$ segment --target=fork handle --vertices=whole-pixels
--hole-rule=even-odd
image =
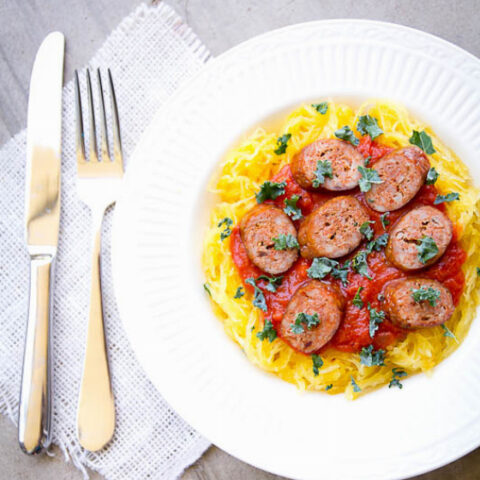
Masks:
[[[25,344],[22,378],[19,406],[19,415],[18,438],[20,446],[25,453],[30,454],[40,453],[44,449],[48,448],[51,436],[50,431],[51,424],[50,343],[50,329],[51,305],[53,282],[53,263],[54,255],[40,255],[32,254],[30,260],[30,295],[27,328]]]
[[[79,398],[77,420],[77,431],[80,444],[88,451],[97,451],[104,447],[112,438],[115,426],[115,412],[114,399],[111,384],[106,345],[103,315],[101,281],[101,258],[100,254],[101,242],[101,230],[103,211],[101,215],[94,215],[94,233],[92,259],[91,291],[87,339],[84,366]]]

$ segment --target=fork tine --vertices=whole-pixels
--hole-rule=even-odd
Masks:
[[[113,138],[113,161],[118,163],[123,167],[123,161],[121,141],[120,128],[118,110],[114,88],[112,76],[110,68],[108,70],[109,84],[112,109]]]
[[[97,148],[96,134],[95,119],[93,98],[91,82],[90,73],[88,68],[86,72],[87,86],[87,94],[89,106],[89,110],[90,138],[89,137],[90,143],[90,162],[98,161]]]
[[[76,121],[76,149],[77,163],[85,162],[85,152],[84,137],[83,122],[82,109],[80,87],[79,79],[77,70],[75,70],[75,99]]]
[[[99,68],[97,68],[98,87],[99,93],[100,102],[101,130],[101,161],[111,160],[108,147],[108,139],[106,118],[104,97],[101,77],[101,73]]]

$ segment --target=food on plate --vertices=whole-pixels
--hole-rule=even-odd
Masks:
[[[452,240],[453,232],[452,223],[446,214],[432,206],[421,206],[408,212],[399,219],[391,230],[385,253],[390,262],[402,270],[408,271],[421,269],[436,262],[444,253]]]
[[[360,230],[360,226],[369,220],[369,216],[359,201],[354,196],[339,196],[327,201],[307,216],[299,228],[298,237],[301,255],[305,258],[327,257],[332,259],[345,256],[356,248],[361,243],[363,236]]]
[[[372,184],[371,189],[365,193],[365,197],[371,208],[379,212],[385,212],[399,209],[408,203],[418,192],[424,183],[430,167],[430,163],[425,154],[419,147],[413,146],[396,149],[382,157],[374,166],[379,178],[379,182]]]
[[[297,243],[297,233],[295,227],[287,214],[280,209],[270,205],[261,204],[256,206],[244,216],[240,224],[241,237],[246,249],[249,258],[254,264],[265,272],[274,275],[282,273],[288,270],[296,260],[298,255],[298,251],[296,247],[291,247],[283,249],[279,249],[275,243],[275,239],[287,238],[296,245]]]
[[[298,154],[293,157],[291,164],[291,168],[292,174],[296,182],[302,187],[306,189],[316,189],[320,188],[333,191],[338,191],[349,190],[356,187],[361,176],[358,167],[364,165],[364,159],[360,152],[349,143],[335,138],[336,139],[323,139],[312,143],[303,148]]]
[[[458,347],[467,334],[479,302],[480,252],[479,190],[473,186],[467,167],[428,126],[413,118],[402,106],[386,101],[368,101],[357,108],[330,100],[318,105],[301,104],[284,119],[272,121],[272,132],[258,128],[232,148],[213,177],[209,189],[216,197],[204,242],[203,262],[206,284],[215,311],[229,336],[240,346],[250,362],[301,389],[346,394],[350,399],[382,386],[402,388],[404,380],[412,374],[429,371]]]
[[[440,282],[436,280],[423,278],[407,278],[392,281],[386,284],[384,292],[385,300],[385,309],[391,321],[402,328],[411,329],[441,325],[445,323],[451,316],[455,308],[452,296],[448,288]]]
[[[295,349],[306,354],[314,353],[324,346],[333,336],[337,330],[343,315],[345,300],[339,289],[327,283],[316,280],[311,280],[296,290],[288,304],[279,326],[279,332],[282,338]]]

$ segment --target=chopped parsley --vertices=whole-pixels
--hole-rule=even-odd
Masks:
[[[323,115],[324,115],[327,113],[328,109],[328,102],[320,102],[322,103],[315,104],[311,104],[312,107],[319,113]]]
[[[226,238],[229,237],[232,232],[230,228],[233,224],[233,220],[227,217],[225,217],[217,224],[218,228],[223,227],[221,226],[225,225],[225,229],[221,232],[220,237],[222,241]]]
[[[433,146],[431,138],[428,134],[424,131],[419,132],[414,130],[411,137],[409,139],[410,143],[419,147],[427,154],[432,154],[436,152]]]
[[[362,192],[367,192],[371,190],[372,184],[379,184],[383,183],[377,171],[373,169],[361,166],[358,166],[358,170],[360,171],[361,175],[359,182],[359,187]]]
[[[294,248],[299,248],[299,245],[297,240],[295,236],[291,234],[279,234],[279,236],[272,239],[274,243],[274,249],[277,250],[284,250]]]
[[[238,299],[244,296],[245,294],[245,293],[242,286],[239,286],[237,289],[235,294],[233,298],[236,299]]]
[[[391,213],[389,212],[384,212],[380,217],[381,222],[384,229],[386,229],[386,225],[387,227],[390,223],[390,222],[387,218],[387,216]]]
[[[374,223],[373,221],[365,221],[360,227],[360,233],[365,236],[366,240],[370,240],[373,238],[374,232],[374,231],[370,225]]]
[[[431,167],[428,171],[425,182],[427,185],[431,185],[435,184],[439,176],[439,175],[435,168],[433,167]]]
[[[323,365],[324,363],[320,355],[312,354],[311,357],[312,357],[313,369],[314,376],[318,376],[319,372],[319,370]]]
[[[285,207],[283,210],[288,216],[292,218],[292,220],[298,220],[302,218],[303,217],[301,209],[297,206],[297,203],[301,196],[297,195],[293,195],[289,198],[285,198],[284,201]]]
[[[332,387],[333,389],[333,384],[330,384],[325,387],[325,391],[329,391]]]
[[[277,139],[277,147],[274,151],[275,154],[280,155],[284,154],[286,151],[288,143],[291,137],[291,135],[292,134],[288,133],[283,135]]]
[[[347,279],[350,266],[350,261],[348,261],[343,264],[343,266],[339,265],[332,270],[331,275],[336,279],[342,280],[341,281],[344,286],[348,284],[348,280]]]
[[[345,126],[341,128],[334,132],[334,134],[337,138],[350,142],[353,146],[358,146],[359,142],[359,140],[349,126]]]
[[[392,378],[389,384],[389,388],[396,387],[397,387],[402,390],[403,386],[402,384],[401,384],[399,379],[400,379],[407,376],[406,372],[400,368],[393,368],[392,371]]]
[[[258,308],[265,312],[267,312],[267,307],[265,297],[262,291],[256,284],[255,280],[253,277],[246,279],[245,282],[250,285],[254,288],[254,296],[253,305]]]
[[[290,328],[293,334],[299,334],[304,333],[304,324],[310,331],[314,327],[320,325],[320,320],[317,313],[310,315],[302,312],[297,314],[295,319],[295,323],[291,324]]]
[[[357,393],[360,392],[361,392],[361,388],[359,387],[355,381],[353,376],[351,376],[351,384],[353,388],[353,392]]]
[[[379,324],[382,323],[385,318],[385,312],[381,310],[377,310],[373,308],[368,303],[367,307],[370,315],[369,326],[369,334],[372,339],[379,327]]]
[[[266,200],[270,199],[274,200],[279,196],[285,193],[286,182],[277,182],[265,181],[261,186],[260,191],[255,194],[257,203],[262,203]]]
[[[370,253],[375,250],[376,251],[381,251],[382,248],[386,247],[386,246],[388,242],[389,234],[386,233],[381,235],[372,241],[370,241],[367,245],[366,249],[367,253]]]
[[[368,253],[366,250],[362,250],[353,258],[352,262],[352,266],[356,272],[363,276],[364,276],[369,279],[372,280],[372,276],[371,278],[368,273],[368,268],[367,257]]]
[[[204,290],[207,292],[210,297],[212,296],[209,285],[207,284],[209,283],[204,283],[203,286]]]
[[[364,303],[363,302],[360,295],[361,291],[365,288],[362,286],[360,286],[357,291],[352,301],[353,305],[360,309],[363,308]]]
[[[273,277],[269,277],[266,275],[261,275],[255,280],[264,280],[268,282],[268,283],[265,287],[265,289],[271,292],[276,292],[277,288],[281,283],[284,277],[283,276]]]
[[[480,276],[480,267],[478,267],[476,268],[477,276]]]
[[[419,303],[423,301],[428,301],[432,307],[435,307],[437,301],[440,297],[440,291],[431,287],[425,288],[426,287],[421,287],[417,289],[412,289],[412,297],[415,302]]]
[[[367,167],[368,167],[368,164],[369,166],[371,160],[371,156],[367,156],[369,157],[365,158],[364,162],[364,166]]]
[[[258,332],[257,331],[256,337],[262,341],[266,340],[267,338],[271,344],[277,337],[277,333],[271,322],[272,321],[266,320],[264,324],[264,327],[262,331]]]
[[[433,203],[435,205],[442,204],[440,203],[447,202],[451,202],[457,200],[460,198],[459,193],[455,192],[451,192],[446,195],[439,195],[438,193]]]
[[[459,343],[457,338],[453,332],[444,324],[441,324],[442,328],[444,331],[444,336],[447,337],[452,338],[458,343]]]
[[[360,353],[360,359],[362,364],[366,366],[384,366],[384,361],[385,351],[381,349],[375,351],[373,348],[373,344],[367,347],[363,347]]]
[[[371,138],[373,140],[384,133],[378,125],[377,119],[369,115],[363,115],[365,116],[360,116],[356,126],[357,131],[364,135],[368,134]]]
[[[423,236],[422,239],[418,240],[416,245],[418,252],[418,259],[422,264],[426,264],[429,260],[433,258],[437,255],[439,251],[437,246],[435,242],[432,237],[427,236]]]
[[[310,267],[307,271],[308,276],[313,279],[322,279],[328,275],[338,265],[337,261],[330,259],[326,257],[319,257],[314,259]]]
[[[313,188],[317,188],[325,182],[326,177],[332,178],[333,174],[331,162],[328,160],[323,161],[318,159],[317,163],[317,167],[314,173],[315,174],[315,178],[312,183]]]

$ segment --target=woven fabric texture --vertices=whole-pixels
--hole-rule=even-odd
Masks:
[[[90,212],[76,196],[75,128],[74,113],[74,86],[72,80],[64,87],[61,222],[57,260],[53,315],[53,440],[70,460],[87,475],[85,466],[97,471],[109,480],[174,479],[204,452],[209,443],[181,419],[168,405],[146,377],[137,361],[124,332],[116,306],[112,284],[110,258],[110,237],[113,209],[108,210],[103,227],[102,264],[103,291],[108,348],[116,403],[117,421],[114,439],[106,449],[93,453],[84,452],[76,439],[76,409],[83,363],[89,295],[90,267]],[[123,21],[109,37],[87,66],[92,69],[112,70],[119,108],[125,161],[128,169],[128,160],[136,142],[154,114],[181,83],[202,67],[210,54],[193,33],[167,5],[160,4],[155,6],[142,5]],[[2,292],[0,299],[0,412],[17,421],[18,403],[27,309],[29,261],[25,246],[23,221],[24,209],[26,134],[25,129],[12,139],[0,150],[0,255],[3,260],[0,269]],[[85,70],[78,72],[85,89]]]

